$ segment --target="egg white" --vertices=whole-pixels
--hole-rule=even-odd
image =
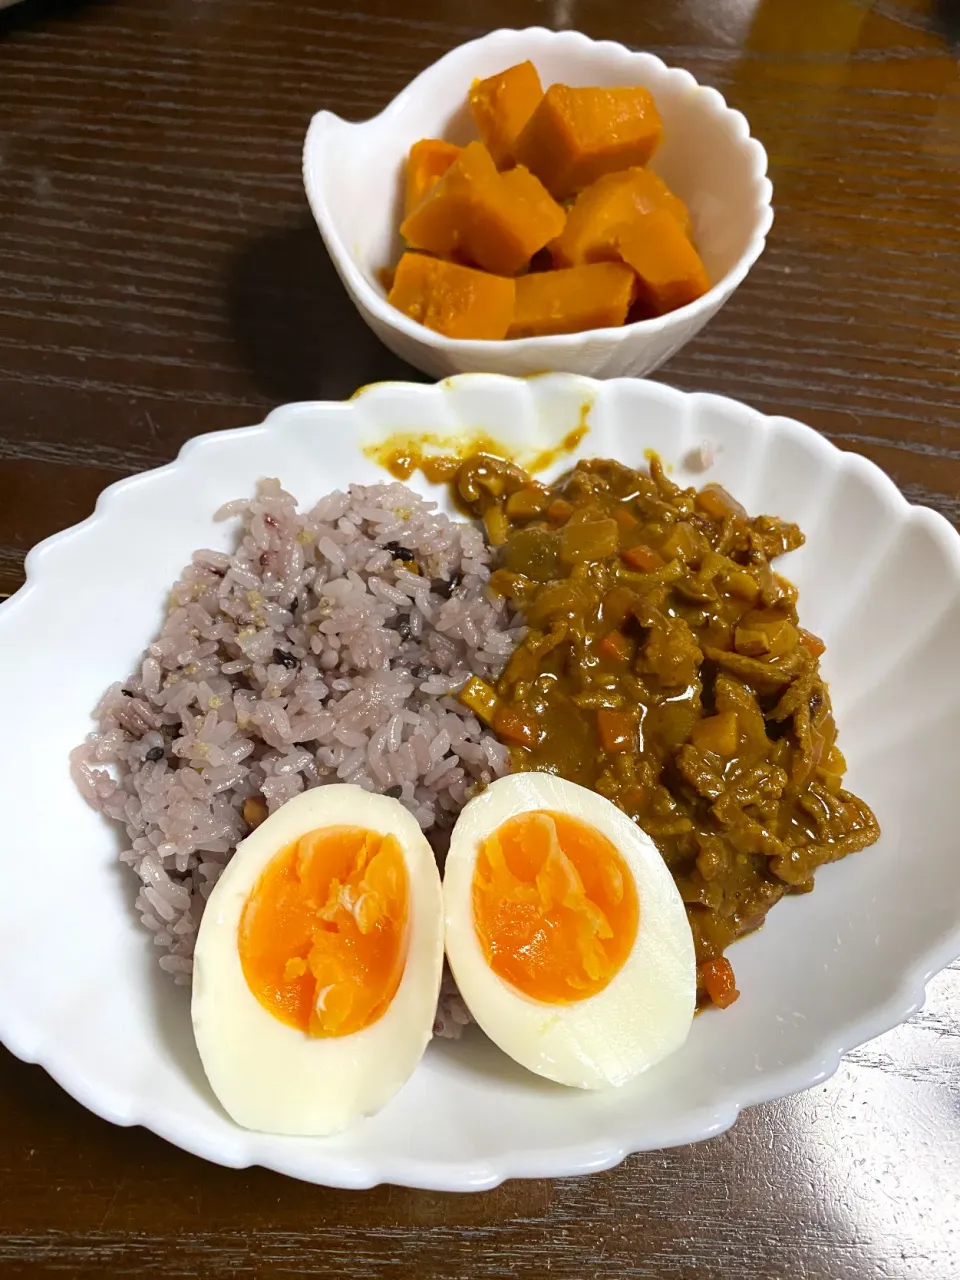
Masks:
[[[456,824],[446,862],[443,889],[447,957],[462,996],[481,1029],[506,1053],[533,1072],[563,1084],[591,1089],[623,1084],[678,1049],[687,1037],[696,1007],[696,967],[692,935],[680,894],[654,842],[628,817],[601,795],[547,773],[518,773],[498,780],[466,806]],[[472,895],[476,858],[484,839],[515,815],[541,809],[564,813],[593,827],[613,842],[634,880],[640,908],[636,941],[625,962],[606,987],[594,995],[568,1004],[549,1004],[533,1000],[499,977],[488,964],[475,929]]]
[[[442,972],[443,940],[441,883],[433,853],[413,816],[397,801],[345,783],[312,789],[288,801],[241,843],[210,895],[200,924],[194,959],[192,1017],[197,1046],[209,1081],[225,1110],[242,1127],[271,1133],[319,1136],[336,1132],[383,1107],[410,1077],[431,1038]],[[357,1033],[340,1037],[313,1037],[276,1019],[252,994],[244,977],[238,949],[238,930],[244,905],[265,866],[281,850],[312,829],[342,824],[359,826],[398,839],[408,874],[408,950],[404,972],[391,1004],[377,1021]]]

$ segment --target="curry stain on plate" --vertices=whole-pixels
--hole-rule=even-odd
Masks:
[[[400,432],[363,448],[364,455],[383,467],[396,479],[405,481],[418,469],[430,483],[448,483],[466,459],[482,454],[492,455],[516,463],[532,474],[545,470],[561,458],[574,452],[589,432],[588,417],[593,403],[586,401],[580,405],[578,425],[566,433],[557,445],[532,453],[524,446],[511,446],[483,431],[447,436],[432,433]]]

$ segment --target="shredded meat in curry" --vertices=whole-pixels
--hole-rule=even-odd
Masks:
[[[701,1000],[727,1005],[737,995],[724,951],[734,939],[760,926],[768,910],[786,893],[812,890],[815,869],[876,841],[880,830],[871,809],[842,786],[845,762],[838,748],[829,695],[818,666],[823,643],[798,624],[796,590],[770,563],[804,542],[798,526],[767,516],[751,518],[720,486],[680,489],[653,457],[648,476],[611,461],[585,461],[548,488],[504,460],[479,454],[460,465],[455,482],[461,501],[482,519],[501,556],[490,585],[513,601],[529,628],[495,688],[471,680],[460,696],[513,748],[514,768],[552,772],[606,795],[654,838],[687,906],[696,947]]]

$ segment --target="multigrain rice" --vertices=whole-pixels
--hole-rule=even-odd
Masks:
[[[166,622],[130,678],[109,688],[95,711],[97,728],[71,756],[75,778],[89,801],[126,829],[127,844],[120,856],[142,881],[135,905],[160,952],[159,965],[181,983],[189,983],[196,930],[206,899],[238,843],[250,831],[243,804],[273,811],[302,790],[330,782],[347,782],[396,796],[414,814],[442,860],[452,823],[474,788],[508,771],[508,752],[453,696],[470,674],[497,675],[521,634],[502,600],[489,597],[489,552],[477,527],[450,519],[401,483],[360,486],[329,494],[304,516],[275,479],[260,482],[255,500],[228,503],[217,516],[242,520],[242,536],[235,554],[198,550],[169,594]],[[437,1034],[458,1035],[469,1016],[447,978],[437,1015]]]

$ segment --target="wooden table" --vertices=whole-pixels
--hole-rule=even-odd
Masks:
[[[960,80],[951,42],[958,38],[957,5],[898,0],[373,0],[125,0],[27,3],[0,15],[0,592],[20,585],[24,552],[37,540],[86,516],[104,485],[170,459],[190,435],[257,421],[272,404],[303,398],[342,398],[364,381],[415,375],[383,350],[351,311],[305,208],[298,158],[306,123],[318,107],[361,118],[379,110],[412,75],[453,45],[502,24],[571,26],[651,50],[718,88],[747,115],[770,155],[778,215],[767,254],[718,320],[659,375],[681,387],[713,390],[798,417],[884,466],[908,496],[960,520]],[[260,1170],[233,1172],[207,1165],[143,1131],[115,1128],[85,1112],[42,1072],[0,1051],[0,1274],[205,1276],[317,1274],[348,1277],[671,1277],[945,1280],[960,1275],[960,967],[932,982],[925,1012],[849,1056],[834,1079],[802,1096],[749,1112],[728,1135],[697,1147],[633,1158],[613,1172],[571,1182],[511,1184],[486,1195],[459,1198],[387,1188],[359,1195],[318,1190]]]

